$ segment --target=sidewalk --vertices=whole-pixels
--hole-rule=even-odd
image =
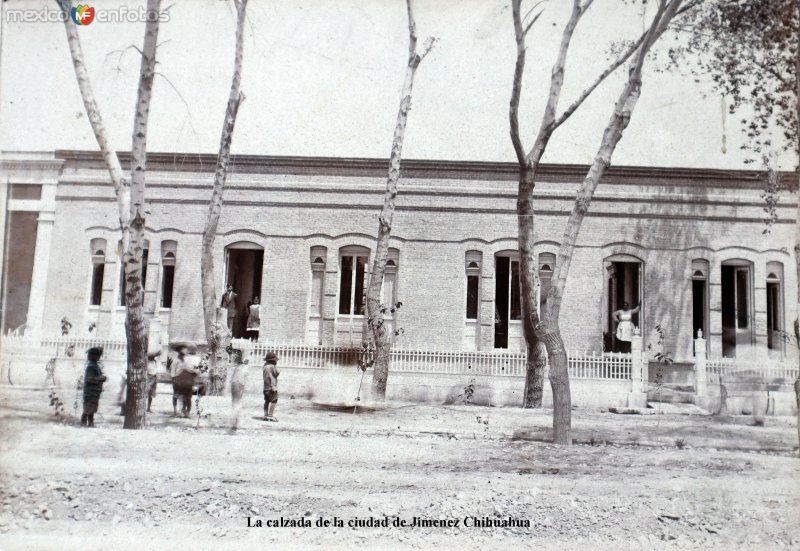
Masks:
[[[551,438],[552,408],[530,409],[465,405],[437,406],[402,402],[370,403],[343,402],[329,403],[281,396],[276,411],[277,423],[263,422],[263,404],[258,396],[250,394],[244,397],[239,431],[254,432],[268,431],[315,432],[372,435],[427,435],[459,439],[528,440],[548,442]],[[788,454],[797,448],[794,418],[774,416],[763,418],[764,426],[757,426],[753,417],[747,416],[718,417],[705,415],[657,414],[644,416],[614,414],[597,410],[573,409],[573,439],[579,444],[602,445],[688,447],[769,451]],[[227,430],[232,422],[230,398],[205,396],[199,400],[202,412],[199,429]],[[149,421],[154,427],[165,426],[196,427],[197,419],[194,403],[191,419],[172,418],[171,396],[161,392],[156,398]]]

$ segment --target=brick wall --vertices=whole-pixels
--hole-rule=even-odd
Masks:
[[[757,185],[733,172],[706,183],[663,170],[635,181],[611,175],[601,184],[583,226],[572,263],[563,304],[561,326],[569,350],[601,350],[604,319],[604,258],[625,253],[644,262],[644,309],[641,322],[645,343],[656,343],[655,324],[666,327],[666,347],[677,358],[691,357],[691,259],[704,258],[710,261],[710,288],[718,284],[721,262],[733,258],[749,260],[753,264],[756,342],[765,342],[765,266],[770,260],[784,263],[785,326],[794,318],[794,260],[789,245],[793,237],[793,198],[785,195],[779,207],[779,222],[764,236],[762,201]],[[309,252],[312,246],[326,246],[322,333],[324,343],[333,344],[349,321],[338,316],[339,248],[352,245],[373,247],[385,179],[353,170],[353,175],[281,174],[254,171],[230,175],[216,243],[215,281],[220,292],[225,271],[225,246],[244,240],[263,248],[261,338],[304,341],[308,328],[311,275]],[[404,177],[401,183],[391,245],[400,251],[396,298],[404,303],[395,320],[405,344],[459,348],[464,338],[466,283],[464,256],[467,250],[482,251],[479,347],[493,347],[494,260],[496,253],[516,247],[515,181],[513,177],[456,177]],[[116,207],[103,170],[91,164],[69,160],[60,180],[48,283],[45,333],[56,333],[61,317],[67,315],[78,329],[96,318],[100,336],[121,337],[123,312],[118,305],[119,266],[116,256]],[[200,280],[200,239],[210,193],[211,173],[161,169],[148,175],[150,262],[148,269],[148,303],[153,315],[160,313],[170,340],[203,340]],[[539,252],[557,252],[576,184],[566,176],[562,181],[546,181],[538,186],[536,230]],[[108,239],[103,303],[96,312],[89,308],[90,240],[97,237]],[[160,243],[167,238],[178,242],[172,310],[160,312]],[[711,340],[719,339],[719,299],[710,290]]]

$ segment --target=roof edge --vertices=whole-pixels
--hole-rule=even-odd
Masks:
[[[231,164],[233,171],[241,173],[269,173],[372,176],[385,174],[389,167],[389,159],[346,157],[322,157],[243,155],[232,155]],[[512,162],[461,161],[404,159],[401,165],[406,176],[419,178],[512,179],[518,175],[518,164]],[[606,176],[621,178],[670,179],[739,182],[763,182],[764,172],[755,170],[703,169],[679,167],[608,166]],[[153,169],[186,172],[213,172],[218,155],[208,154],[169,152],[148,152],[148,163]],[[542,163],[537,171],[542,180],[582,180],[589,168],[586,164],[556,164]],[[104,162],[100,151],[74,150],[55,150],[54,156],[67,162],[82,165],[92,165]],[[796,173],[781,171],[781,179],[791,186],[796,180]],[[123,164],[131,160],[131,152],[117,152]]]

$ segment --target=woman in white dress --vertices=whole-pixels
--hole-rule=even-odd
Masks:
[[[246,327],[247,329],[247,335],[250,340],[257,341],[260,328],[260,301],[257,295],[249,306],[249,309]]]
[[[614,312],[613,317],[618,324],[616,331],[617,350],[620,352],[631,353],[631,342],[634,335],[635,327],[632,320],[633,315],[639,312],[640,306],[638,305],[631,310],[628,303],[624,301],[622,309]]]

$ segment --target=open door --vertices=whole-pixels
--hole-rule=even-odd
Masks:
[[[255,297],[259,297],[263,306],[265,297],[261,297],[261,284],[263,269],[263,248],[254,243],[246,242],[238,242],[227,247],[225,251],[226,259],[226,267],[225,282],[226,286],[231,285],[237,296],[234,307],[235,311],[231,329],[234,338],[242,338],[246,336],[246,322],[248,314],[248,305],[254,301]]]
[[[721,268],[722,343],[723,356],[733,358],[744,355],[752,350],[753,340],[752,285],[752,267],[749,262],[735,260],[724,262]]]
[[[617,323],[613,313],[623,308],[625,302],[632,310],[639,304],[640,310],[632,316],[632,323],[639,328],[643,319],[643,262],[635,257],[627,255],[614,255],[604,261],[605,286],[604,299],[604,351],[619,351],[620,345],[616,337]]]

